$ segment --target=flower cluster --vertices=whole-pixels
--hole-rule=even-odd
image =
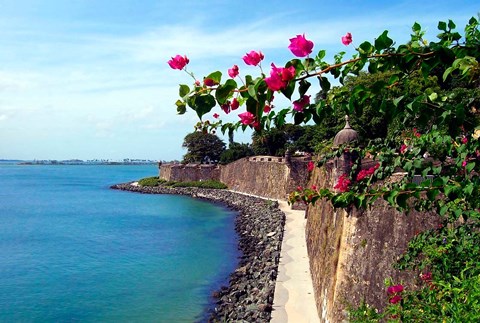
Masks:
[[[307,165],[307,170],[308,172],[312,172],[314,170],[315,166],[314,162],[313,161],[309,161],[309,163]]]
[[[290,38],[290,44],[288,47],[295,56],[300,57],[305,57],[309,55],[312,51],[314,45],[312,41],[306,39],[304,35],[298,35],[294,38]]]
[[[352,36],[350,32],[349,32],[344,36],[342,36],[341,40],[343,44],[347,46],[352,43],[353,39],[352,41]]]
[[[270,90],[275,92],[280,90],[285,89],[289,81],[293,80],[295,77],[295,67],[291,66],[287,68],[276,67],[275,64],[271,64],[272,69],[270,73],[270,77],[266,77],[265,80],[267,86]]]
[[[431,272],[428,272],[420,274],[420,279],[424,282],[429,286],[430,290],[434,289],[435,287],[434,283],[432,281],[432,274]]]
[[[305,95],[300,99],[298,100],[293,102],[293,109],[298,112],[302,112],[304,108],[310,104],[310,95]]]
[[[240,120],[241,118],[241,123],[244,125],[254,125],[256,121],[255,115],[247,111],[246,112],[239,114]]]
[[[389,296],[389,302],[392,304],[396,304],[401,301],[402,297],[401,298],[401,293],[402,293],[404,289],[403,285],[399,284],[397,285],[396,285],[388,287],[387,292]]]
[[[188,60],[187,56],[175,55],[177,56],[170,58],[172,59],[168,61],[169,66],[173,69],[175,69],[182,70],[189,62],[189,58]]]
[[[234,66],[230,69],[228,69],[228,75],[232,78],[234,78],[239,75],[239,67],[236,65],[232,65]]]
[[[233,98],[233,99],[231,102],[227,100],[224,104],[221,105],[221,109],[227,114],[231,113],[230,112],[235,110],[238,109],[239,105],[239,100],[238,102],[237,98]]]
[[[257,52],[252,50],[243,57],[243,61],[248,65],[255,66],[259,65],[260,63],[264,58],[264,56],[262,52]]]
[[[342,174],[339,178],[337,184],[333,187],[336,189],[340,192],[347,192],[351,183],[351,181],[348,176],[347,174]]]
[[[367,169],[363,169],[357,174],[356,179],[358,181],[360,181],[367,177],[369,177],[374,174],[375,170],[379,168],[380,164],[378,162],[377,164]]]

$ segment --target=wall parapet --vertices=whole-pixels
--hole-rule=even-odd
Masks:
[[[169,181],[188,181],[217,180],[223,182],[231,189],[240,192],[270,198],[286,200],[290,192],[294,190],[298,186],[304,186],[308,180],[308,174],[306,165],[311,158],[309,157],[293,157],[288,160],[284,157],[268,156],[253,156],[243,158],[226,165],[200,164],[181,164],[177,163],[159,164],[159,178]]]

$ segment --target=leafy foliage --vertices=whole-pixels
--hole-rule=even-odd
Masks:
[[[175,187],[195,187],[199,188],[220,189],[224,189],[229,188],[225,184],[218,181],[212,180],[208,180],[204,181],[198,181],[178,182],[174,183],[168,186]]]
[[[234,142],[229,145],[229,148],[224,151],[220,157],[220,164],[227,164],[235,161],[242,158],[254,155],[254,152],[252,148],[249,144],[237,143]]]
[[[206,162],[212,162],[217,163],[220,159],[221,155],[225,149],[225,143],[214,134],[206,132],[200,131],[195,131],[195,132],[188,134],[185,138],[182,146],[188,150],[187,154],[184,155],[183,162],[188,163],[192,163],[197,162],[201,163]]]
[[[347,152],[360,158],[372,158],[376,164],[372,168],[361,170],[359,164],[354,164],[350,173],[343,174],[333,189],[306,188],[291,193],[290,200],[314,203],[320,199],[327,199],[336,207],[348,207],[367,208],[380,197],[400,211],[419,210],[434,210],[443,221],[445,229],[422,233],[411,241],[409,249],[400,262],[398,267],[425,270],[422,288],[409,290],[398,289],[386,298],[387,306],[382,313],[365,305],[351,311],[353,319],[376,322],[386,319],[390,321],[474,322],[479,320],[480,263],[478,258],[480,207],[480,127],[479,123],[480,53],[480,35],[478,19],[471,18],[461,35],[453,21],[438,23],[439,33],[436,40],[427,41],[420,24],[414,23],[408,43],[396,43],[385,30],[373,42],[365,41],[359,44],[354,55],[346,60],[344,51],[334,55],[333,62],[327,62],[325,50],[301,60],[296,57],[285,64],[285,70],[294,67],[296,76],[274,91],[267,85],[263,71],[259,77],[245,75],[242,85],[216,95],[217,104],[234,97],[254,116],[248,122],[232,124],[208,123],[207,128],[220,127],[222,131],[250,127],[259,132],[258,138],[263,138],[261,131],[269,130],[277,143],[285,139],[281,134],[288,118],[292,118],[295,124],[307,124],[312,121],[323,126],[326,134],[336,125],[331,116],[347,114],[358,121],[358,127],[366,139],[364,147],[341,147],[318,162],[318,166],[330,158]],[[322,90],[314,103],[299,107],[294,105],[308,93],[312,80],[317,80]],[[183,90],[181,104],[215,92],[217,88],[196,86],[190,93]],[[282,95],[293,102],[293,107],[269,109],[276,95]],[[194,108],[200,117],[212,109],[212,101],[204,106]],[[394,181],[390,180],[400,169],[404,176]],[[342,86],[332,88],[330,79],[337,79]],[[220,89],[228,85],[218,84]]]
[[[159,177],[157,176],[155,177],[150,177],[144,178],[139,180],[138,183],[141,186],[148,186],[153,187],[158,186],[160,182],[159,181]]]

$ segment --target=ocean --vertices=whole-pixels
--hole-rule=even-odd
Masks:
[[[211,292],[228,283],[228,275],[235,269],[238,259],[237,238],[234,228],[235,212],[219,205],[183,196],[139,194],[109,189],[110,185],[157,175],[157,165],[21,165],[0,163],[0,322],[193,322],[205,319],[205,309],[212,303]]]

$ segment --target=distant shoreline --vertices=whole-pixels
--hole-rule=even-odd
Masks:
[[[278,207],[278,202],[224,190],[189,188],[142,187],[130,182],[111,186],[111,188],[145,194],[169,194],[186,195],[222,204],[239,212],[235,220],[235,228],[239,238],[238,248],[241,252],[237,269],[230,275],[229,286],[219,286],[219,290],[213,292],[214,302],[213,306],[207,309],[204,316],[211,322],[233,321],[266,322],[270,321],[277,274],[285,222],[285,215]]]
[[[135,162],[124,162],[110,161],[100,162],[91,161],[93,162],[85,161],[87,162],[81,161],[73,161],[75,162],[67,161],[11,161],[19,165],[38,165],[42,166],[61,165],[83,165],[88,166],[92,165],[96,166],[101,165],[130,165],[134,166],[141,165],[156,165],[159,163],[155,161]],[[3,162],[8,162],[7,160]]]

